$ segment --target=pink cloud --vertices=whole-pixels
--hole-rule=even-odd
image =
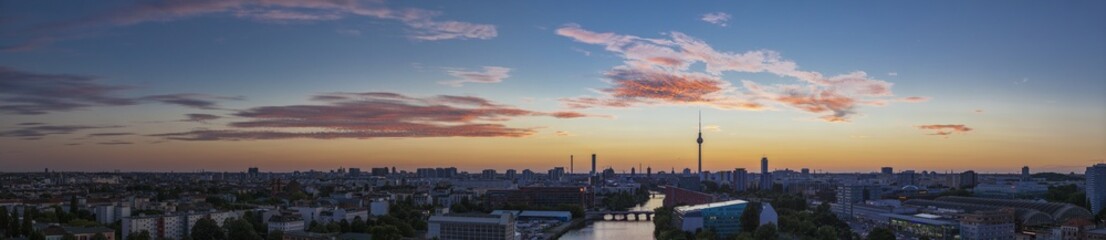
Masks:
[[[322,104],[254,107],[233,114],[246,120],[229,123],[230,129],[215,130],[205,129],[183,132],[157,134],[153,136],[177,140],[252,140],[298,138],[328,139],[345,138],[420,137],[521,137],[531,135],[536,132],[535,128],[510,127],[502,123],[519,117],[544,116],[559,118],[579,118],[592,116],[586,114],[568,111],[550,113],[528,110],[495,103],[479,97],[442,95],[430,97],[413,97],[395,93],[381,92],[361,93],[334,93],[318,95],[312,98]]]
[[[922,125],[918,126],[919,129],[926,130],[931,130],[934,132],[929,135],[935,135],[946,136],[950,135],[954,133],[960,133],[962,134],[975,130],[962,124],[934,124],[930,125]]]
[[[858,105],[883,106],[893,101],[892,83],[876,79],[861,70],[834,76],[826,76],[819,72],[800,70],[797,63],[782,58],[779,53],[767,50],[758,50],[739,53],[718,51],[705,42],[679,32],[667,32],[668,39],[642,37],[606,32],[594,32],[575,25],[567,25],[556,30],[556,34],[584,43],[600,45],[606,50],[619,55],[624,59],[623,65],[612,68],[605,76],[613,86],[599,91],[606,96],[560,99],[570,108],[605,107],[629,107],[637,105],[676,104],[701,104],[723,109],[760,110],[771,109],[771,105],[787,106],[801,111],[823,114],[819,118],[829,122],[847,122],[855,114]],[[722,80],[722,75],[730,72],[743,73],[769,73],[798,80],[801,85],[780,84],[765,86],[749,81],[743,81],[742,88],[732,86],[728,81]],[[705,64],[702,72],[693,71],[690,66],[697,63]],[[922,100],[916,97],[906,99],[912,101]]]

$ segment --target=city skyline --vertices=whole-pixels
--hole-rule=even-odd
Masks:
[[[474,173],[482,169],[531,169],[538,173],[559,166],[579,174],[566,156],[598,154],[598,165],[616,168],[695,169],[701,153],[701,171],[757,169],[762,155],[772,160],[771,169],[809,169],[821,172],[874,172],[889,165],[897,170],[1016,173],[1025,165],[1035,172],[1081,172],[1087,166],[1106,161],[1106,68],[1106,31],[1105,2],[1044,3],[1020,0],[1001,5],[985,3],[812,3],[796,9],[784,3],[662,3],[625,10],[629,2],[586,3],[580,8],[553,3],[345,1],[294,2],[233,0],[136,3],[121,1],[66,6],[37,2],[0,2],[0,168],[0,172],[79,171],[241,171],[251,166],[282,172],[343,167],[457,167]],[[711,141],[698,151],[689,138],[697,132]]]

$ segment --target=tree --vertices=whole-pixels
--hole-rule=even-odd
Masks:
[[[336,233],[341,232],[341,226],[336,222],[332,221],[327,224],[326,225],[327,232],[332,233]]]
[[[74,235],[70,233],[67,233],[63,235],[62,240],[77,240],[77,237]]]
[[[318,223],[317,221],[313,220],[312,221],[309,226],[308,231],[309,232],[324,233],[328,232],[327,231],[326,227]]]
[[[283,240],[284,236],[284,232],[280,230],[276,230],[269,232],[266,239],[269,240]]]
[[[28,240],[46,240],[46,238],[44,234],[38,231],[33,231],[29,236]]]
[[[695,234],[695,239],[700,240],[712,240],[717,239],[717,235],[713,230],[709,229],[704,229]]]
[[[830,226],[822,226],[817,229],[817,230],[816,234],[818,239],[829,240],[839,239],[838,238],[838,233],[836,229]]]
[[[6,207],[0,207],[0,227],[7,228],[9,227],[9,220],[10,216],[9,215]]]
[[[356,216],[350,226],[350,230],[353,232],[360,233],[364,233],[368,231],[368,226],[365,221],[360,218],[360,216]]]
[[[191,230],[191,235],[194,240],[223,240],[227,238],[222,228],[219,227],[215,221],[209,218],[202,218],[196,222],[195,226]]]
[[[102,233],[97,233],[90,239],[93,240],[108,240],[108,238]]]
[[[875,228],[873,228],[869,233],[866,239],[869,240],[895,240],[896,238],[894,234],[890,229],[879,227]]]
[[[19,211],[12,211],[11,214],[9,221],[9,225],[7,231],[9,237],[16,237],[23,232],[21,230],[21,225],[19,221],[18,212]]]
[[[243,240],[263,240],[263,238],[257,233],[252,225],[248,220],[244,219],[237,219],[229,222],[227,226],[227,235],[228,239]]]
[[[59,223],[67,223],[70,221],[69,216],[69,214],[66,214],[63,210],[61,206],[56,205],[53,207],[55,215]]]
[[[78,212],[79,208],[79,203],[76,195],[73,195],[70,200],[69,209],[69,213],[75,214]]]
[[[344,233],[349,232],[351,232],[351,226],[350,222],[345,219],[342,219],[339,223],[338,225],[340,226],[340,232]]]
[[[373,226],[369,231],[372,235],[373,239],[384,240],[395,240],[402,239],[403,237],[399,230],[395,226],[389,225],[381,225],[377,226]]]
[[[769,224],[765,224],[758,227],[755,233],[754,232],[754,237],[759,240],[774,240],[778,239],[778,233],[777,228],[773,225]]]
[[[746,232],[751,233],[755,232],[759,225],[761,208],[761,202],[749,202],[740,218],[742,232]]]
[[[149,232],[144,230],[142,232],[129,234],[126,240],[152,240],[152,237],[151,237]]]
[[[25,206],[24,211],[22,225],[20,228],[22,230],[22,234],[25,236],[29,236],[32,234],[33,230],[32,219],[34,219],[34,213],[33,215],[34,208],[26,207]]]

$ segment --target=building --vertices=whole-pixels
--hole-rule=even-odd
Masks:
[[[520,204],[538,207],[556,207],[562,205],[574,205],[589,209],[593,200],[592,193],[588,191],[586,187],[523,187],[516,190],[488,190],[485,194],[491,206],[502,207],[511,204]]]
[[[957,179],[958,179],[957,183],[954,187],[963,189],[966,188],[973,188],[977,186],[978,182],[978,175],[973,171],[969,170],[959,174]]]
[[[241,211],[228,211],[226,212],[194,213],[187,213],[164,215],[150,216],[124,217],[121,221],[122,234],[121,238],[125,239],[131,234],[146,231],[155,239],[179,239],[185,237],[190,231],[197,221],[204,218],[209,218],[213,220],[220,226],[229,218],[239,218],[245,212]]]
[[[98,234],[102,235],[109,240],[115,240],[116,238],[114,229],[103,227],[64,227],[56,225],[50,225],[40,230],[48,240],[62,240],[66,234],[72,235],[79,240],[87,240],[92,239]]]
[[[508,169],[505,173],[505,177],[510,180],[514,180],[517,176],[517,170],[513,169]]]
[[[362,175],[361,174],[361,169],[359,168],[349,168],[349,172],[347,173],[351,176],[355,176],[354,177]]]
[[[548,172],[549,180],[552,181],[561,181],[565,174],[565,171],[563,167],[556,167],[554,168],[549,170]]]
[[[956,239],[959,234],[959,224],[954,221],[946,219],[942,219],[937,216],[925,214],[911,215],[889,214],[889,221],[892,228],[897,231],[907,233],[915,239],[924,237],[930,239],[951,240]]]
[[[725,238],[736,235],[741,232],[741,217],[749,203],[741,199],[728,201],[677,207],[674,210],[674,216],[673,223],[684,232],[695,232],[700,229],[708,229],[712,230],[721,238]]]
[[[927,209],[954,210],[964,212],[999,210],[1003,208],[1011,208],[1015,210],[1015,218],[1017,225],[1022,227],[1033,226],[1058,225],[1072,219],[1092,219],[1093,217],[1087,209],[1066,203],[1042,202],[1027,200],[1018,200],[985,198],[945,196],[933,200],[915,199],[907,200],[902,204]]]
[[[496,170],[492,169],[486,169],[484,170],[483,170],[481,175],[483,179],[495,179],[497,175],[497,174]]]
[[[881,170],[881,174],[886,175],[892,175],[894,172],[892,167],[882,167]]]
[[[1030,170],[1028,166],[1023,166],[1021,170],[1022,181],[1023,180],[1027,180],[1031,179],[1031,177]]]
[[[501,240],[512,240],[516,239],[516,221],[513,214],[503,214],[499,215],[483,214],[447,214],[431,216],[428,222],[428,227],[427,238],[445,240],[461,240],[478,239]]]
[[[836,213],[845,216],[854,216],[854,205],[860,203],[870,200],[876,200],[880,199],[881,191],[879,186],[861,185],[849,185],[845,186],[839,186],[836,193],[837,203],[835,210]]]
[[[898,174],[897,179],[898,177],[897,181],[898,185],[903,186],[915,185],[916,183],[916,174],[914,170],[907,170]]]
[[[276,231],[288,232],[299,231],[305,231],[305,223],[303,219],[299,215],[291,214],[286,215],[278,214],[279,215],[274,215],[268,219],[267,228],[269,232]]]
[[[738,192],[742,192],[748,190],[748,172],[743,168],[737,168],[734,170],[733,183],[733,189]]]
[[[696,205],[714,202],[717,200],[715,196],[710,194],[700,192],[689,189],[669,186],[664,188],[665,197],[663,201],[663,206],[667,207],[671,207],[683,205]]]
[[[1087,168],[1085,174],[1086,183],[1085,184],[1087,199],[1091,208],[1092,215],[1100,213],[1106,206],[1106,164],[1101,163]]]
[[[772,187],[772,179],[771,174],[768,170],[768,165],[769,163],[767,157],[762,157],[761,162],[761,170],[760,179],[759,183],[758,188],[762,190],[770,190]]]
[[[993,211],[978,211],[971,213],[961,214],[959,223],[961,239],[968,240],[1013,240],[1015,236],[1015,210],[1010,208]]]
[[[374,176],[387,176],[389,173],[389,168],[385,167],[381,167],[379,168],[372,168],[371,171],[371,175]]]
[[[105,225],[110,224],[125,217],[129,217],[131,212],[130,207],[109,205],[100,205],[102,206],[97,206],[93,209],[96,216],[96,220],[100,223]]]

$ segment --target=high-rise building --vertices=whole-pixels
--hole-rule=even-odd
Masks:
[[[389,168],[385,167],[382,167],[378,168],[372,168],[371,171],[372,176],[385,176],[389,174]]]
[[[361,172],[360,168],[349,168],[349,175],[352,176],[358,176],[362,173]]]
[[[569,174],[574,174],[574,156],[572,155],[570,155],[570,165]]]
[[[636,169],[632,167],[630,172],[630,176],[633,177],[636,175]]]
[[[505,174],[506,178],[512,180],[516,178],[517,172],[515,169],[508,169]]]
[[[1029,166],[1023,166],[1021,170],[1021,175],[1023,180],[1028,180],[1031,178]]]
[[[955,187],[963,189],[964,188],[971,188],[975,187],[978,183],[978,177],[976,172],[970,170],[962,173],[958,176],[959,180],[958,183]]]
[[[651,166],[649,167],[647,167],[646,172],[646,176],[647,178],[651,178],[652,176],[652,171]]]
[[[914,185],[915,183],[915,179],[916,175],[914,170],[907,170],[898,174],[898,184],[901,186]]]
[[[248,168],[248,176],[252,177],[250,178],[254,178],[258,177],[259,173],[259,169],[256,167],[252,167]]]
[[[556,167],[548,171],[549,180],[554,181],[560,181],[563,179],[564,175],[565,172],[563,167]]]
[[[837,203],[835,211],[840,214],[848,216],[853,216],[853,204],[860,203],[869,200],[873,200],[880,199],[881,192],[879,186],[859,185],[849,185],[845,186],[839,186],[836,191]]]
[[[733,188],[738,192],[746,191],[748,188],[748,172],[743,168],[736,168],[734,172],[733,181]]]
[[[1085,177],[1085,181],[1086,195],[1091,208],[1092,215],[1096,215],[1102,211],[1106,205],[1106,164],[1100,163],[1086,168]]]
[[[882,167],[881,170],[881,174],[888,175],[892,175],[894,172],[892,167]]]
[[[499,215],[483,214],[447,214],[443,215],[437,215],[429,217],[428,226],[427,237],[431,239],[478,239],[501,240],[512,240],[517,239],[516,234],[516,221],[513,214],[503,214]]]
[[[701,124],[701,110],[699,113],[699,118],[698,137],[696,140],[698,147],[698,169],[697,173],[701,181],[703,179],[702,170],[702,145],[703,141],[701,129],[702,129]]]
[[[529,169],[526,169],[522,171],[522,179],[527,180],[533,180],[534,178],[534,172]]]
[[[761,170],[760,179],[758,187],[762,190],[770,190],[772,187],[772,179],[771,174],[768,170],[768,165],[769,163],[767,157],[762,157],[761,162]]]
[[[482,171],[482,178],[487,179],[495,179],[497,175],[497,174],[496,170],[492,169],[486,169]]]

